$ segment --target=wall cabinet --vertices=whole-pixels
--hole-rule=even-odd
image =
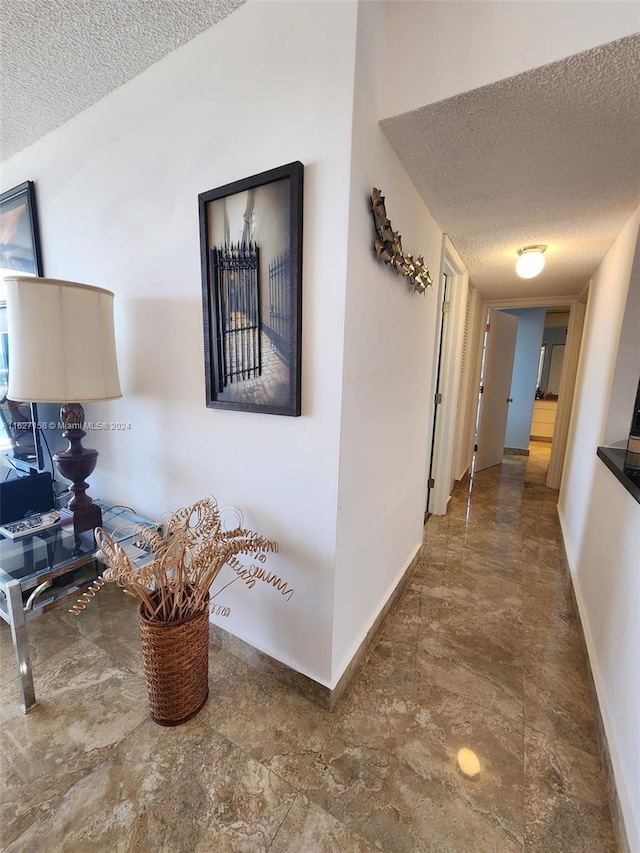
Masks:
[[[535,399],[531,427],[531,439],[552,441],[557,408],[557,400],[549,400]]]

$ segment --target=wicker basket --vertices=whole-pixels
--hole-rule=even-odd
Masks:
[[[209,689],[208,680],[209,619],[208,608],[195,615],[176,622],[166,623],[148,620],[144,614],[143,605],[139,605],[139,620],[150,710],[153,720],[160,725],[175,726],[187,721],[199,712],[207,701]]]

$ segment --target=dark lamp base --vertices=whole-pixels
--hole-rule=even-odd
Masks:
[[[86,531],[91,530],[102,525],[102,516],[100,508],[97,504],[92,503],[88,506],[73,511],[66,508],[61,510],[61,525],[67,529],[72,530],[75,536]]]
[[[67,508],[61,511],[61,523],[77,536],[102,524],[101,510],[86,493],[88,485],[85,481],[95,468],[99,452],[93,449],[83,447],[82,440],[86,434],[82,427],[84,423],[84,409],[79,403],[69,403],[61,408],[60,416],[65,428],[63,435],[69,442],[67,449],[54,454],[53,459],[62,476],[71,481],[70,491],[72,495]]]

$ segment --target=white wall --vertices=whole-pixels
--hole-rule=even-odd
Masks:
[[[541,66],[634,33],[639,29],[637,3],[622,0],[580,0],[576,2],[562,2],[558,0],[523,0],[519,2],[502,2],[498,0],[465,0],[461,2],[442,2],[438,0],[388,0],[386,6],[387,28],[382,56],[386,63],[381,100],[381,119],[409,111]]]
[[[133,506],[151,518],[209,493],[243,508],[247,525],[280,541],[281,553],[269,557],[268,566],[286,579],[296,592],[289,602],[267,587],[248,590],[237,584],[217,600],[232,607],[232,616],[221,624],[243,639],[325,684],[331,679],[331,638],[342,371],[351,128],[356,18],[356,3],[250,3],[6,163],[2,173],[3,188],[31,179],[36,183],[46,275],[103,285],[116,292],[116,322],[123,400],[93,408],[91,419],[131,421],[131,431],[89,437],[101,454],[90,488],[92,495]],[[292,418],[206,409],[205,402],[197,193],[299,159],[305,164],[302,418]]]
[[[622,443],[626,444],[631,424],[634,403],[640,376],[640,234],[636,246],[634,259],[617,356],[604,440],[606,447]]]
[[[529,308],[527,309],[509,309],[505,311],[518,317],[518,328],[510,394],[513,401],[509,407],[505,440],[505,447],[527,450],[529,443],[538,369],[546,312],[544,308]]]
[[[362,2],[359,9],[354,110],[345,340],[340,456],[333,655],[333,677],[336,682],[421,543],[425,494],[425,471],[430,442],[430,394],[436,309],[435,290],[429,290],[424,297],[412,292],[404,279],[376,260],[373,250],[374,231],[368,202],[373,185],[382,190],[393,229],[401,231],[405,253],[423,254],[436,282],[439,271],[442,233],[426,209],[378,125],[376,81],[383,44],[384,5]]]
[[[640,575],[638,571],[638,532],[640,528],[640,507],[596,456],[596,449],[603,441],[619,340],[640,220],[639,208],[612,246],[591,281],[562,486],[559,499],[559,512],[569,564],[572,574],[626,824],[631,850],[640,850],[640,780],[638,760],[640,753],[640,679],[638,616],[640,609]]]
[[[457,480],[461,480],[470,468],[475,444],[475,426],[479,393],[482,353],[481,341],[483,337],[486,323],[486,309],[483,305],[482,299],[478,291],[472,285],[469,289],[470,307],[468,327],[468,348],[466,373],[463,386],[464,408],[464,417],[457,460],[454,460],[454,473]]]

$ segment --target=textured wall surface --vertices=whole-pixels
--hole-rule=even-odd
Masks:
[[[386,118],[402,114],[525,72],[636,33],[640,28],[637,4],[628,0],[573,0],[569,2],[554,0],[519,0],[513,3],[502,0],[457,0],[450,2],[435,0],[386,0],[386,22],[385,45],[381,57],[384,71],[381,79],[380,116]]]
[[[382,125],[429,209],[466,261],[472,281],[488,299],[532,295],[545,296],[579,294],[638,203],[640,196],[637,141],[640,136],[640,96],[637,83],[640,36],[631,36],[548,65],[383,121]],[[546,243],[546,267],[540,276],[527,283],[517,277],[514,270],[518,246]]]
[[[2,120],[0,134],[0,160],[10,156],[68,120],[200,33],[224,18],[246,0],[81,0],[1,0],[2,27],[0,31]]]
[[[376,115],[389,117],[384,128],[438,225],[448,233],[470,270],[471,280],[487,298],[570,295],[580,291],[640,199],[636,140],[640,135],[640,111],[637,82],[638,37],[627,36],[638,29],[637,8],[628,2],[478,2],[393,2],[385,4],[384,47],[378,54],[382,90],[377,94]],[[4,159],[66,121],[242,5],[244,0],[2,0],[0,157]],[[517,247],[540,242],[548,244],[546,271],[527,283],[514,275]],[[210,91],[241,77],[249,46],[241,43],[229,68],[220,76],[206,81]],[[166,82],[164,110],[178,94],[171,81]]]

